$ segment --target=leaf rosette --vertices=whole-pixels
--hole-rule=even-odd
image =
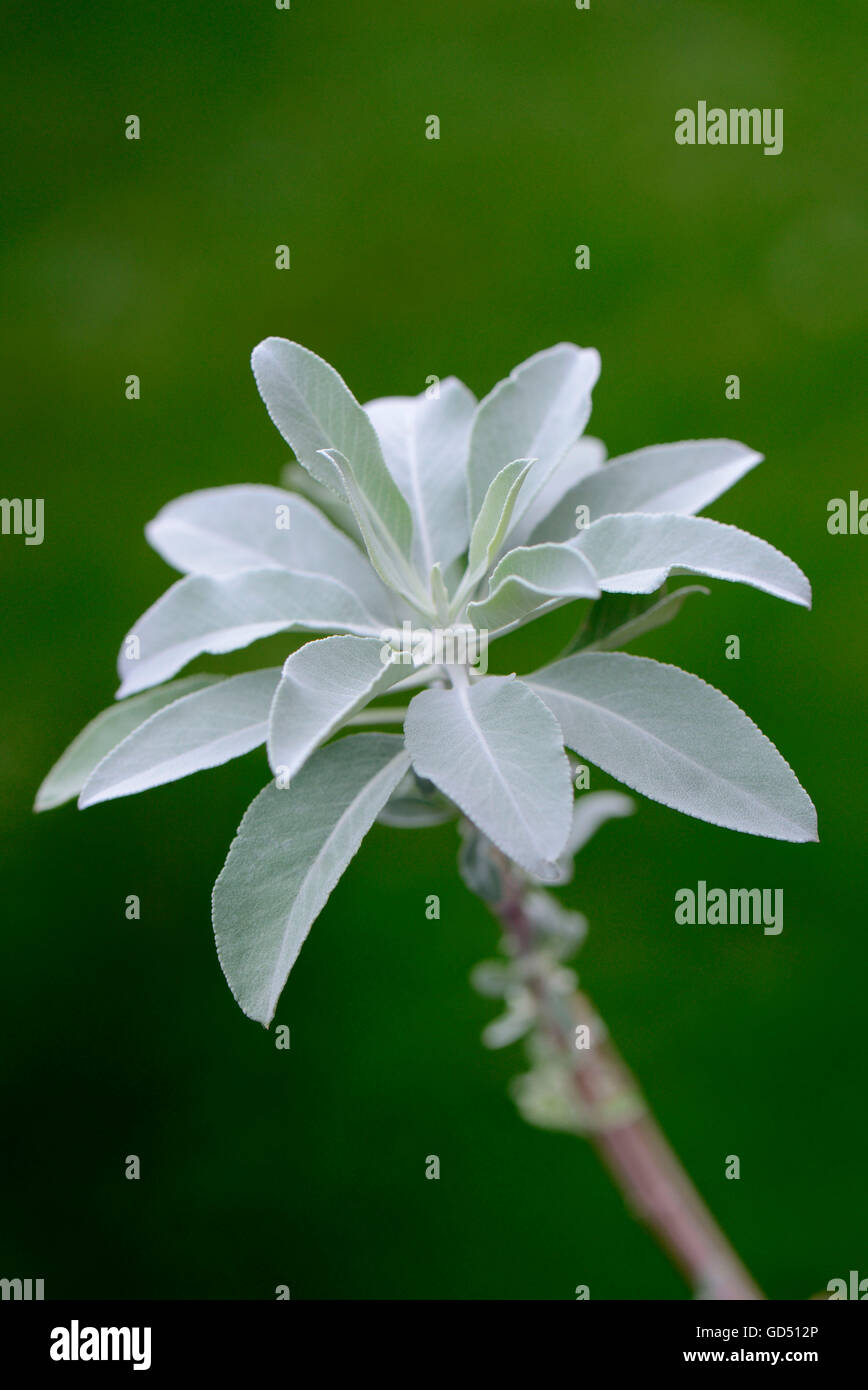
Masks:
[[[672,617],[700,586],[667,587],[674,576],[738,581],[807,608],[811,587],[797,564],[757,537],[697,514],[761,461],[759,453],[730,440],[691,441],[642,449],[607,462],[600,442],[585,435],[600,364],[596,351],[562,343],[526,360],[480,402],[452,376],[417,397],[387,397],[361,405],[332,367],[300,344],[270,337],[253,352],[253,374],[269,415],[293,453],[295,490],[250,484],[197,491],[167,504],[146,528],[147,540],[182,576],[134,625],[121,647],[118,701],[86,727],[49,773],[37,795],[38,811],[77,797],[80,807],[146,790],[266,747],[273,777],[247,810],[213,893],[213,921],[221,964],[242,1010],[267,1025],[308,931],[373,824],[419,828],[460,814],[527,875],[540,882],[563,883],[592,813],[574,796],[568,749],[650,799],[722,827],[794,842],[818,838],[813,804],[773,745],[727,697],[693,674],[616,649]],[[557,608],[582,601],[589,607],[572,651],[534,672],[495,674],[435,640],[438,633],[476,634],[487,645]],[[313,634],[278,667],[236,675],[175,676],[197,657],[227,653],[281,632]],[[404,659],[398,634],[432,634],[425,661]]]

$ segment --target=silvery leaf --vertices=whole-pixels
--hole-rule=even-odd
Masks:
[[[309,501],[341,531],[347,535],[358,545],[363,546],[363,539],[349,503],[342,499],[329,487],[321,484],[301,465],[296,462],[291,462],[283,466],[280,475],[281,485],[284,489]]]
[[[379,639],[339,635],[307,643],[287,658],[275,693],[268,723],[268,755],[272,770],[287,778],[293,777],[309,756],[336,731],[374,698],[400,679],[404,669],[389,659],[390,644]]]
[[[248,808],[213,891],[213,923],[221,966],[236,1000],[247,1015],[267,1025],[273,1017],[280,993],[310,929],[391,793],[406,773],[410,761],[400,738],[381,734],[352,735],[322,748],[308,761],[288,787],[266,786]]]
[[[538,353],[516,368],[488,394],[478,407],[471,435],[468,475],[470,518],[475,519],[491,482],[510,459],[520,456],[537,459],[537,465],[526,483],[520,510],[530,505],[568,449],[581,436],[591,411],[591,391],[600,371],[599,353],[592,349],[583,350],[566,342]]]
[[[467,547],[468,531],[466,496],[466,470],[470,433],[476,402],[472,392],[453,376],[440,382],[438,397],[429,397],[426,391],[415,397],[388,397],[371,401],[364,407],[377,432],[387,465],[412,510],[414,521],[414,559],[419,570],[426,575],[438,561],[444,570]]]
[[[118,797],[134,794],[222,764],[265,743],[270,706],[280,677],[279,667],[237,675],[186,695],[154,713],[119,744],[99,763],[83,787],[78,803],[81,808]]]
[[[168,685],[156,687],[130,699],[118,703],[101,712],[79,733],[47,775],[37,793],[34,810],[38,812],[56,807],[76,797],[98,764],[136,728],[147,720],[157,711],[190,693],[221,682],[223,677],[202,674],[187,677]]]
[[[532,540],[567,540],[575,533],[576,506],[587,505],[589,521],[595,521],[606,515],[637,512],[646,513],[691,514],[701,511],[761,461],[762,455],[737,442],[723,439],[685,442],[647,447],[613,459],[601,469],[586,477],[562,497],[537,528]]]
[[[568,449],[534,497],[521,511],[520,520],[514,522],[511,528],[510,543],[515,546],[551,540],[559,541],[571,538],[575,528],[575,511],[569,512],[569,525],[556,527],[552,534],[543,531],[542,523],[558,508],[567,495],[571,495],[581,481],[600,470],[605,465],[606,449],[600,440],[590,436],[583,436]]]
[[[499,471],[487,491],[473,526],[469,545],[467,573],[462,588],[469,589],[478,582],[490,566],[506,534],[517,498],[532,463],[530,459],[515,459]]]
[[[343,583],[377,611],[391,613],[391,598],[373,573],[364,552],[307,500],[276,487],[247,485],[212,488],[183,496],[165,506],[145,528],[147,539],[167,562],[183,572],[220,576],[244,570],[275,566],[298,572],[322,573]]]
[[[810,582],[794,562],[766,542],[738,528],[699,517],[662,514],[646,515],[636,513],[605,517],[582,530],[569,544],[587,558],[598,577],[601,589],[612,592],[650,593],[660,587],[670,573],[689,573],[749,584],[759,589],[802,606],[811,607]]]
[[[600,591],[594,571],[584,557],[564,545],[542,545],[531,547],[521,547],[508,552],[491,574],[488,598],[468,604],[468,619],[477,629],[486,629],[493,634],[502,632],[560,604],[578,598],[598,598]]]
[[[218,654],[245,647],[257,639],[294,628],[317,631],[347,631],[366,636],[378,636],[384,624],[371,614],[348,587],[324,575],[299,574],[275,568],[245,571],[222,577],[191,575],[177,582],[146,612],[125,639],[117,665],[122,681],[119,694],[124,696],[165,680],[202,652]]]
[[[411,700],[405,722],[405,738],[416,772],[439,787],[510,859],[544,879],[554,876],[553,863],[563,848],[569,832],[573,798],[567,762],[558,725],[541,702],[521,681],[502,677],[486,677],[474,685],[422,692]]]
[[[409,557],[412,544],[412,523],[406,502],[394,483],[385,509],[380,511],[366,491],[352,465],[339,451],[331,450],[323,454],[334,463],[362,535],[371,563],[385,584],[410,602],[425,609],[427,595]]]
[[[298,344],[280,337],[268,337],[253,350],[251,364],[258,389],[273,422],[296,456],[317,481],[343,497],[343,485],[332,461],[323,455],[322,450],[336,449],[352,462],[363,480],[363,486],[379,506],[393,484],[385,464],[375,430],[363,409],[334,368],[314,353]]]
[[[568,747],[635,790],[674,809],[721,826],[770,838],[803,842],[817,839],[816,811],[787,763],[751,720],[723,694],[694,675],[668,665],[622,653],[578,653],[532,674],[525,680],[556,716]]]

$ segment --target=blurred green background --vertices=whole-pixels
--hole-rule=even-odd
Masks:
[[[142,525],[173,495],[210,485],[276,480],[288,454],[254,390],[248,352],[266,334],[292,336],[333,362],[360,399],[421,390],[428,374],[458,373],[480,396],[524,357],[563,338],[600,348],[604,362],[590,427],[614,454],[659,441],[731,435],[765,452],[768,461],[710,510],[787,550],[814,581],[813,613],[722,583],[632,650],[681,664],[728,692],[779,746],[819,806],[821,845],[796,846],[741,837],[640,800],[636,817],[601,831],[564,898],[592,920],[580,971],[682,1158],[769,1296],[804,1299],[854,1267],[868,1277],[864,852],[866,538],[827,534],[826,502],[868,482],[864,462],[866,320],[863,74],[856,64],[861,4],[594,0],[586,13],[567,0],[443,0],[431,5],[188,1],[183,5],[7,6],[3,495],[45,498],[45,544],[0,537],[3,580],[2,902],[3,1207],[0,1276],[44,1277],[47,1297],[270,1298],[281,1283],[297,1298],[572,1298],[579,1282],[597,1299],[685,1298],[686,1288],[624,1206],[584,1142],[527,1128],[505,1094],[522,1052],[486,1053],[478,1038],[494,1007],[470,991],[467,972],[495,948],[496,926],[455,877],[455,831],[373,832],[306,943],[277,1015],[292,1028],[289,1053],[239,1012],[220,974],[209,925],[209,893],[243,810],[268,777],[264,753],[131,800],[31,816],[35,787],[80,726],[114,697],[114,660],[122,634],[175,577],[143,541]],[[701,878],[713,885],[784,887],[784,932],[675,926],[673,892]],[[784,149],[676,147],[674,111],[697,103],[784,108]],[[285,642],[198,665],[227,670],[281,659]],[[519,671],[555,650],[544,630],[511,647]],[[124,1158],[141,1156],[142,1181],[125,1181]],[[442,1180],[425,1181],[425,1155],[440,1155]],[[741,1181],[724,1180],[725,1156],[741,1156]],[[141,922],[124,920],[129,893],[141,895]],[[741,636],[741,661],[724,659],[726,635]],[[277,244],[290,244],[291,271],[274,269]],[[140,115],[141,141],[123,138],[127,114]],[[127,374],[141,375],[141,400],[124,399]],[[724,399],[727,374],[741,376],[741,400]],[[591,269],[574,269],[576,244],[590,245]],[[441,921],[424,918],[429,893],[441,895]],[[440,142],[424,139],[427,115],[440,115]]]

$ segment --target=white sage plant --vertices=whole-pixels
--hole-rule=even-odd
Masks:
[[[667,587],[673,575],[738,581],[808,608],[811,585],[797,565],[764,540],[697,514],[761,461],[761,454],[729,440],[690,441],[641,449],[607,462],[602,443],[584,435],[601,361],[596,351],[563,343],[530,357],[479,402],[452,376],[416,397],[385,397],[361,406],[332,366],[298,343],[269,337],[252,352],[254,377],[270,417],[295,456],[283,488],[246,484],[198,491],[168,503],[145,529],[150,544],[183,576],[139,619],[121,646],[118,702],[91,721],[51,770],[36,796],[37,811],[77,798],[80,808],[147,789],[226,762],[265,743],[273,776],[247,809],[213,892],[213,922],[221,968],[243,1012],[267,1026],[308,932],[374,822],[411,829],[460,818],[462,875],[504,925],[502,958],[477,968],[475,986],[506,999],[506,1014],[486,1029],[485,1042],[498,1047],[526,1034],[533,1066],[513,1090],[522,1113],[534,1123],[586,1133],[701,1297],[761,1297],[649,1116],[641,1096],[564,959],[581,942],[585,920],[563,908],[545,887],[568,881],[574,856],[604,820],[633,809],[622,793],[574,794],[572,754],[667,807],[732,830],[796,842],[816,840],[816,811],[787,763],[745,713],[705,681],[676,667],[616,650],[672,617],[701,586]],[[488,644],[558,607],[583,602],[577,634],[561,657],[523,675],[488,673]],[[291,653],[282,666],[232,676],[176,674],[202,654],[222,654],[285,630],[321,634]],[[429,636],[407,662],[405,633]]]

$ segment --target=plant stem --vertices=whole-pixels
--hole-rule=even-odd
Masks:
[[[370,708],[360,712],[347,721],[347,725],[357,726],[376,725],[382,723],[402,723],[408,710],[406,706],[400,707],[392,707]]]
[[[551,989],[544,967],[533,969],[536,928],[523,906],[527,882],[508,860],[492,847],[491,852],[501,868],[502,897],[491,909],[503,925],[511,951],[531,967],[525,978],[537,1005],[540,1024],[564,1061],[589,1138],[635,1215],[643,1221],[691,1285],[697,1298],[720,1300],[759,1300],[764,1297],[713,1217],[648,1108],[636,1081],[607,1036],[605,1027],[585,994],[578,991],[568,997]],[[579,1050],[575,1028],[586,1024],[591,1045]]]

